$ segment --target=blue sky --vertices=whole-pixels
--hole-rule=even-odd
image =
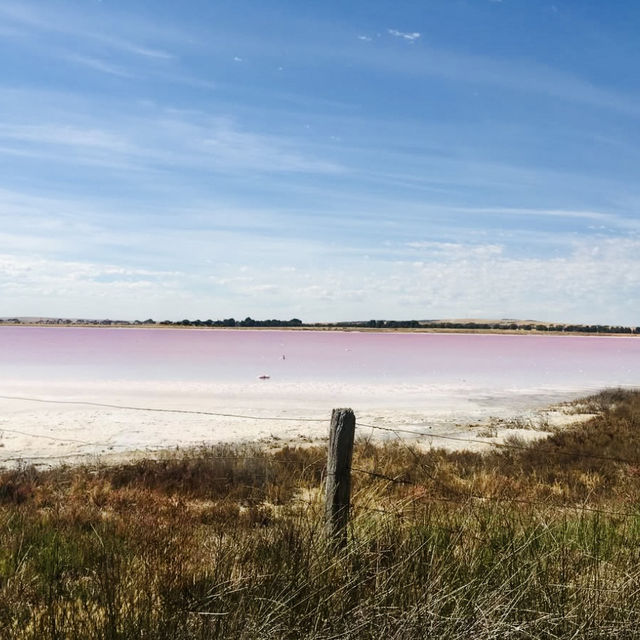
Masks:
[[[377,318],[513,317],[566,322],[640,324],[640,39],[640,4],[633,0],[456,0],[315,2],[285,1],[0,0],[0,315],[142,318],[299,317],[309,322]]]

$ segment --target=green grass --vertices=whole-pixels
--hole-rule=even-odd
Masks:
[[[587,400],[598,418],[519,449],[490,450],[486,454],[419,451],[403,441],[383,444],[357,442],[352,467],[377,472],[402,483],[353,472],[353,509],[347,548],[336,553],[323,538],[322,482],[326,455],[323,447],[287,448],[274,452],[254,447],[216,446],[118,466],[57,468],[46,472],[27,467],[0,473],[0,639],[82,638],[95,639],[278,638],[452,638],[640,638],[640,465],[586,457],[591,455],[640,460],[640,392],[609,391]]]

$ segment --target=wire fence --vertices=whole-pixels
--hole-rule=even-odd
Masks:
[[[268,416],[258,416],[230,413],[195,410],[135,406],[77,400],[61,400],[9,395],[0,395],[0,399],[12,401],[23,401],[47,404],[84,406],[141,412],[194,415],[258,421],[310,423],[326,423],[326,419],[320,418],[280,416],[276,417]],[[36,433],[0,426],[0,433],[8,433],[25,436],[37,439],[44,439],[64,443],[71,443],[89,446],[109,446],[110,442],[94,442],[86,440]],[[4,461],[18,462],[20,458],[4,458]],[[56,459],[62,456],[44,456],[37,459],[45,459],[49,458]]]
[[[617,517],[632,518],[640,518],[640,513],[615,511],[593,507],[583,504],[575,505],[557,504],[536,500],[531,500],[510,496],[484,495],[471,492],[455,497],[448,497],[429,495],[415,497],[410,501],[409,505],[417,501],[427,500],[460,504],[467,504],[474,500],[480,501],[527,505],[548,509],[591,512]],[[399,480],[377,473],[351,467],[352,471],[363,473],[372,477],[394,483],[424,488],[423,484],[403,480]],[[386,512],[393,514],[398,512]]]
[[[0,399],[53,404],[88,406],[142,412],[156,412],[174,414],[185,414],[248,420],[276,422],[319,423],[327,423],[326,418],[295,417],[287,416],[264,416],[196,410],[133,406],[77,400],[59,400],[19,396],[0,395]],[[401,428],[395,428],[358,422],[358,426],[395,434],[408,434],[418,438],[422,438],[430,440],[443,440],[472,445],[482,445],[500,449],[523,450],[530,450],[529,446],[507,443],[492,442],[478,438],[473,439]],[[576,458],[586,458],[635,465],[640,465],[640,460],[634,460],[618,457],[572,451],[563,451],[555,449],[537,449],[541,453]],[[88,445],[97,444],[86,440],[31,433],[2,426],[0,432],[14,433],[35,438],[41,438],[63,442],[70,442]]]
[[[489,495],[484,495],[473,492],[465,492],[464,494],[452,497],[447,497],[430,495],[414,497],[411,503],[425,499],[442,502],[451,502],[459,504],[468,504],[470,500],[524,505],[564,511],[579,511],[595,513],[616,517],[629,518],[640,518],[640,513],[636,512],[615,511],[589,506],[585,503],[577,505],[561,505],[546,501],[524,499],[511,496]],[[416,437],[423,437],[427,439],[439,439],[470,444],[480,444],[499,449],[510,449],[518,451],[532,451],[530,446],[493,442],[485,440],[475,440],[439,434],[427,433],[399,428],[393,428],[363,423],[358,424],[362,427],[393,433],[397,436],[401,443],[412,455],[424,470],[424,466],[418,453],[405,441],[400,438],[400,434],[408,433]],[[640,465],[640,461],[625,458],[573,451],[562,451],[537,447],[535,452],[540,453],[564,456],[576,459],[590,459],[634,466]],[[351,470],[368,476],[379,481],[389,482],[395,484],[415,486],[424,490],[424,484],[410,481],[403,478],[392,477],[377,471],[363,469],[351,466]],[[428,477],[436,484],[443,484],[431,473],[427,473]],[[446,491],[450,488],[445,486]]]
[[[399,428],[392,428],[362,423],[359,423],[359,426],[398,434],[403,433],[411,434],[416,437],[422,437],[428,439],[444,440],[477,445],[475,444],[484,445],[500,449],[523,450],[530,450],[530,447],[511,443],[501,443],[478,439],[475,440],[442,434],[429,433]],[[627,464],[636,465],[640,464],[640,460],[632,460],[624,458],[572,451],[562,451],[554,449],[538,449],[538,452],[548,454],[576,458],[586,458],[605,461],[609,461]]]
[[[415,440],[427,441],[432,447],[434,440],[450,441],[467,445],[480,445],[499,450],[532,451],[532,445],[521,445],[514,443],[494,442],[484,439],[474,439],[398,427],[393,427],[357,422],[358,427],[394,434],[401,446],[407,450],[428,479],[445,492],[453,495],[435,495],[426,491],[424,482],[415,482],[402,477],[394,477],[377,470],[351,466],[349,471],[366,476],[376,481],[417,488],[422,492],[399,504],[399,508],[391,510],[360,504],[352,504],[354,509],[398,516],[417,502],[430,501],[459,504],[485,503],[489,502],[515,504],[558,510],[595,513],[622,518],[640,518],[639,512],[609,510],[589,505],[586,501],[580,504],[556,504],[552,502],[499,495],[485,495],[471,491],[452,491],[451,486],[444,484],[425,464],[421,456],[404,436],[408,434]],[[0,399],[55,404],[87,406],[131,411],[185,414],[258,421],[310,423],[327,423],[326,418],[252,415],[210,411],[134,406],[76,400],[59,400],[19,396],[0,395]],[[536,446],[535,452],[575,459],[587,459],[640,467],[640,460],[576,451],[568,451]],[[98,446],[102,444],[80,439],[33,433],[1,426],[0,431],[31,437],[90,446]],[[250,460],[267,462],[274,459],[272,455],[238,455],[207,455],[208,459],[235,461]],[[48,457],[52,459],[86,458],[87,454],[80,453]],[[295,464],[301,461],[284,457],[280,461],[288,464]],[[4,458],[4,462],[25,462],[24,458]],[[36,458],[42,461],[47,456]]]

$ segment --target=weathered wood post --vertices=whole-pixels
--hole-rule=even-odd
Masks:
[[[337,547],[345,546],[347,539],[347,531],[346,527],[349,516],[351,481],[350,474],[355,428],[355,416],[352,409],[333,409],[331,420],[328,449],[325,514],[325,525],[327,537]]]

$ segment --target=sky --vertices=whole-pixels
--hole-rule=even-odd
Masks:
[[[513,318],[558,322],[640,325],[640,6],[637,0],[322,0],[0,0],[0,315],[138,319],[299,318],[307,322],[380,319]]]

